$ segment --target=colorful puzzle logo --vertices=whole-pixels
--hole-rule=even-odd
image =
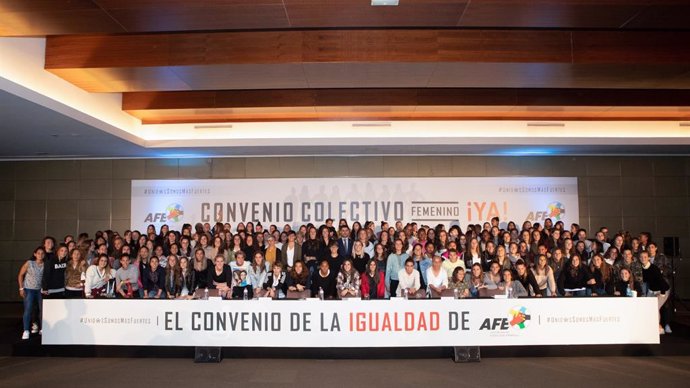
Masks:
[[[511,327],[518,326],[520,329],[524,329],[529,323],[531,316],[527,314],[527,310],[524,306],[522,307],[513,307],[509,312],[511,319],[509,323]]]
[[[553,202],[548,205],[549,215],[550,218],[555,218],[556,221],[561,220],[561,218],[565,213],[565,208],[563,204],[557,201],[556,201],[554,202]]]
[[[179,222],[181,221],[184,214],[184,212],[183,207],[179,204],[175,203],[167,206],[166,210],[167,214],[166,218],[170,221],[175,222]]]

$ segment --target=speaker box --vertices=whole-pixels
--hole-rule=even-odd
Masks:
[[[466,346],[462,347],[454,347],[454,362],[459,363],[476,362],[480,362],[481,359],[480,354],[480,347],[476,346]]]
[[[679,237],[663,237],[663,252],[666,256],[671,257],[679,257],[680,255]]]
[[[195,347],[195,356],[194,363],[220,363],[222,359],[222,349],[219,347]]]

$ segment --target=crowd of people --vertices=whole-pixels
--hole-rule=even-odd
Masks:
[[[495,218],[481,225],[468,225],[464,232],[458,224],[447,228],[441,224],[434,227],[398,221],[391,225],[385,222],[379,224],[328,220],[322,225],[304,225],[295,230],[289,225],[264,227],[259,223],[238,223],[234,229],[227,223],[184,225],[180,231],[149,225],[144,235],[138,231],[99,231],[92,238],[87,234],[65,236],[60,243],[48,235],[22,267],[18,275],[19,293],[24,300],[23,339],[29,338],[30,332],[39,333],[41,298],[89,298],[202,299],[212,295],[230,299],[250,299],[260,297],[300,299],[304,298],[339,299],[349,298],[380,299],[392,296],[410,298],[436,298],[440,297],[471,298],[500,296],[515,297],[647,296],[657,298],[660,310],[659,334],[670,333],[670,308],[666,302],[670,293],[672,262],[659,251],[649,232],[634,236],[623,230],[611,236],[605,226],[592,235],[575,223],[567,230],[563,222],[547,219],[542,223],[523,222],[520,229],[513,221],[503,224]]]

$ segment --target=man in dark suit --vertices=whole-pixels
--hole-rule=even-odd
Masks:
[[[352,255],[352,251],[353,241],[350,237],[350,230],[348,226],[342,225],[339,230],[340,236],[338,240],[338,252],[341,257],[346,258],[350,258]]]

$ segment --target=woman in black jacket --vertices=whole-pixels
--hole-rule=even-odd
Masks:
[[[566,267],[562,270],[558,280],[558,289],[560,294],[566,296],[586,296],[586,291],[588,284],[591,280],[591,276],[586,266],[582,265],[581,266],[580,257],[576,255],[573,255]]]
[[[277,299],[285,297],[286,279],[286,274],[283,270],[283,263],[278,261],[273,264],[272,271],[267,274],[266,280],[264,283],[263,288],[265,291],[265,296]]]
[[[610,293],[615,296],[620,296],[624,297],[629,296],[633,296],[632,291],[634,291],[640,296],[643,294],[641,286],[639,282],[635,281],[633,276],[628,268],[623,267],[619,272],[619,277],[613,284],[612,288],[610,289]]]

